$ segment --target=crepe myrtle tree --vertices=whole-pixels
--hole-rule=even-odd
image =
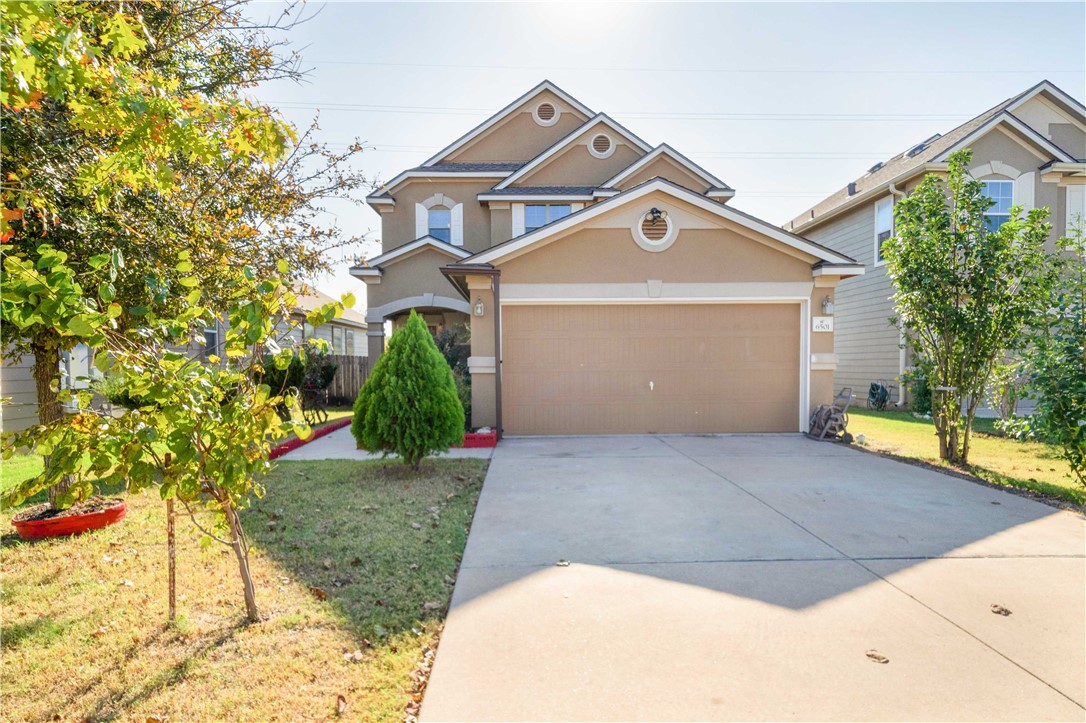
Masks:
[[[380,358],[359,393],[355,403],[351,428],[359,447],[372,452],[394,453],[417,471],[422,459],[431,454],[447,451],[449,447],[463,441],[465,417],[451,369],[420,316],[412,309],[407,323],[393,334],[386,351]]]
[[[932,393],[932,414],[942,459],[955,464],[968,464],[971,426],[994,366],[1020,345],[1028,325],[1047,307],[1055,276],[1054,259],[1043,247],[1050,231],[1045,207],[1024,212],[1020,206],[1012,206],[1010,216],[998,229],[990,229],[984,214],[993,203],[983,193],[983,184],[971,178],[967,170],[973,154],[964,149],[950,155],[947,180],[929,174],[909,196],[895,204],[895,232],[885,247],[886,267],[892,283],[896,315],[892,320],[918,355]]]
[[[1018,436],[1043,440],[1056,445],[1062,458],[1069,464],[1072,477],[1080,486],[1086,488],[1086,227],[1080,217],[1067,236],[1059,240],[1061,273],[1053,291],[1050,304],[1037,319],[1024,351],[1028,394],[1036,400],[1036,407],[1031,415],[1006,421],[1004,428]]]
[[[55,502],[62,507],[91,496],[97,485],[121,485],[133,492],[156,486],[162,498],[180,500],[209,543],[213,538],[231,547],[239,564],[248,619],[257,623],[259,615],[248,559],[249,545],[238,514],[252,495],[264,494],[259,479],[268,470],[271,442],[293,431],[304,438],[309,432],[298,412],[284,422],[276,411],[283,404],[297,408],[292,394],[280,395],[257,381],[267,363],[283,369],[293,357],[294,349],[282,347],[276,337],[287,339],[297,298],[278,278],[259,278],[249,267],[239,269],[224,294],[226,310],[204,306],[198,277],[181,275],[182,297],[165,308],[149,300],[144,308],[126,310],[142,319],[138,326],[124,327],[116,323],[123,310],[109,291],[110,278],[116,276],[123,260],[118,252],[91,257],[89,270],[80,273],[65,264],[64,255],[44,245],[36,251],[37,263],[17,252],[4,255],[5,283],[1,298],[6,323],[52,326],[63,339],[79,339],[96,350],[95,367],[118,382],[111,387],[129,410],[118,417],[93,412],[91,391],[57,390],[59,399],[76,407],[74,412],[3,438],[3,457],[10,458],[18,449],[30,448],[46,456],[44,472],[4,493],[2,504],[15,505],[64,478],[72,481]],[[228,324],[222,343],[223,358],[202,354],[200,330],[217,322],[224,313]],[[337,316],[354,300],[348,296],[308,313],[306,321],[315,327]],[[202,504],[216,514],[213,526],[199,523],[193,509]],[[187,270],[189,262],[184,257],[178,266]]]

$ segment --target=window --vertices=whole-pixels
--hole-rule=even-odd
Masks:
[[[875,209],[875,261],[876,265],[880,265],[884,262],[883,251],[883,244],[892,236],[893,230],[893,199],[884,199],[876,204]]]
[[[428,210],[428,234],[446,243],[451,243],[451,211],[445,208],[436,207]]]
[[[205,341],[202,355],[205,361],[212,355],[218,355],[219,337],[218,330],[214,328],[204,328],[203,333]]]
[[[345,349],[344,354],[352,356],[356,355],[354,340],[354,332],[348,329],[345,333]]]
[[[525,206],[525,233],[530,232],[567,216],[571,214],[571,204],[530,204]]]
[[[1013,181],[1005,180],[995,180],[991,181],[983,181],[983,190],[981,194],[995,202],[985,213],[986,230],[997,231],[1010,217],[1010,209],[1013,204]]]
[[[332,328],[332,353],[335,354],[340,355],[344,354],[344,329],[337,326]]]

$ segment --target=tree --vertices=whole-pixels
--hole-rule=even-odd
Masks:
[[[322,198],[348,196],[363,180],[348,164],[360,145],[336,154],[311,141],[312,128],[300,138],[268,109],[243,99],[239,92],[268,79],[298,77],[294,58],[282,58],[264,32],[269,26],[248,22],[242,1],[215,0],[135,4],[68,2],[15,2],[2,4],[0,102],[5,183],[0,188],[2,254],[23,253],[33,264],[42,241],[81,277],[102,248],[116,248],[125,260],[104,283],[102,299],[118,305],[117,327],[141,326],[147,288],[160,306],[180,297],[182,279],[194,274],[200,279],[208,306],[225,305],[235,270],[249,265],[260,276],[277,275],[276,261],[286,259],[291,281],[327,268],[327,249],[350,242],[316,221]],[[0,332],[5,357],[11,361],[32,353],[40,422],[47,425],[63,416],[57,391],[60,355],[86,340],[67,329],[41,324],[15,324],[5,317]],[[60,479],[49,495],[54,504],[70,480]]]
[[[459,400],[451,369],[438,349],[423,320],[413,309],[406,325],[394,333],[385,352],[380,358],[359,393],[354,406],[354,415],[351,428],[360,448],[373,452],[395,453],[418,471],[421,459],[431,454],[445,451],[451,446],[462,442],[465,422],[464,410]]]
[[[249,546],[237,512],[253,494],[263,494],[258,478],[268,470],[271,442],[293,431],[304,438],[309,432],[297,413],[284,421],[277,415],[279,406],[297,407],[295,395],[275,392],[257,381],[266,363],[285,369],[295,354],[274,338],[276,328],[287,339],[297,298],[277,277],[260,279],[249,267],[238,270],[221,295],[229,325],[223,340],[224,360],[211,355],[205,362],[199,348],[187,354],[177,349],[221,314],[202,303],[203,291],[196,276],[184,276],[186,293],[171,304],[157,304],[150,298],[138,326],[122,327],[116,323],[123,309],[95,292],[119,272],[123,259],[117,251],[94,257],[83,273],[66,265],[64,253],[45,246],[37,250],[37,264],[18,251],[4,256],[7,283],[0,298],[5,320],[24,325],[44,324],[99,349],[95,365],[118,382],[114,391],[130,410],[119,417],[94,413],[91,392],[58,391],[60,399],[77,407],[76,412],[3,438],[3,456],[9,459],[18,448],[31,447],[50,457],[42,474],[5,492],[4,505],[20,505],[27,497],[66,478],[72,481],[56,500],[62,506],[90,496],[96,484],[119,484],[134,492],[157,485],[163,499],[177,498],[208,537],[229,545],[237,558],[249,621],[258,622],[259,614],[248,559]],[[308,313],[306,321],[315,327],[343,313],[344,304],[337,302]],[[203,504],[218,513],[216,530],[198,523],[191,507]],[[181,267],[189,262],[183,252]]]
[[[1080,219],[1078,226],[1072,229],[1068,237],[1059,240],[1059,245],[1064,254],[1061,260],[1061,273],[1052,295],[1051,303],[1035,322],[1034,331],[1024,352],[1027,368],[1029,393],[1036,399],[1036,408],[1031,416],[1012,421],[1007,427],[1012,432],[1057,444],[1061,457],[1070,465],[1072,476],[1081,485],[1086,487],[1086,232]]]
[[[1024,215],[1020,206],[1012,207],[1009,219],[995,231],[987,227],[985,213],[993,202],[983,195],[983,185],[967,174],[972,153],[966,149],[950,155],[947,181],[929,174],[910,196],[895,204],[895,233],[884,248],[887,270],[894,287],[893,299],[897,315],[893,320],[922,361],[920,365],[932,391],[932,413],[942,459],[955,464],[968,464],[970,429],[993,367],[1018,347],[1029,322],[1045,308],[1054,279],[1053,260],[1043,247],[1050,231],[1047,208],[1035,209]]]

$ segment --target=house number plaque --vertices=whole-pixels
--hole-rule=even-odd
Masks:
[[[832,332],[834,328],[833,322],[835,317],[827,316],[816,316],[812,318],[812,332]]]

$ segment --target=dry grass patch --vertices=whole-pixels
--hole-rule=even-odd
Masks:
[[[164,720],[401,720],[412,690],[411,672],[440,628],[486,466],[483,460],[431,460],[417,477],[405,475],[400,467],[380,462],[283,462],[267,480],[267,495],[243,515],[254,546],[252,566],[264,622],[247,627],[235,559],[224,546],[200,547],[200,535],[187,519],[178,519],[178,624],[166,626],[165,504],[149,493],[128,498],[128,518],[118,525],[77,538],[25,543],[4,535],[0,619],[3,650],[5,719],[144,720],[152,715]],[[337,717],[338,695],[347,699],[347,709]],[[12,510],[4,510],[0,522],[7,530]],[[361,660],[344,658],[359,649]]]

